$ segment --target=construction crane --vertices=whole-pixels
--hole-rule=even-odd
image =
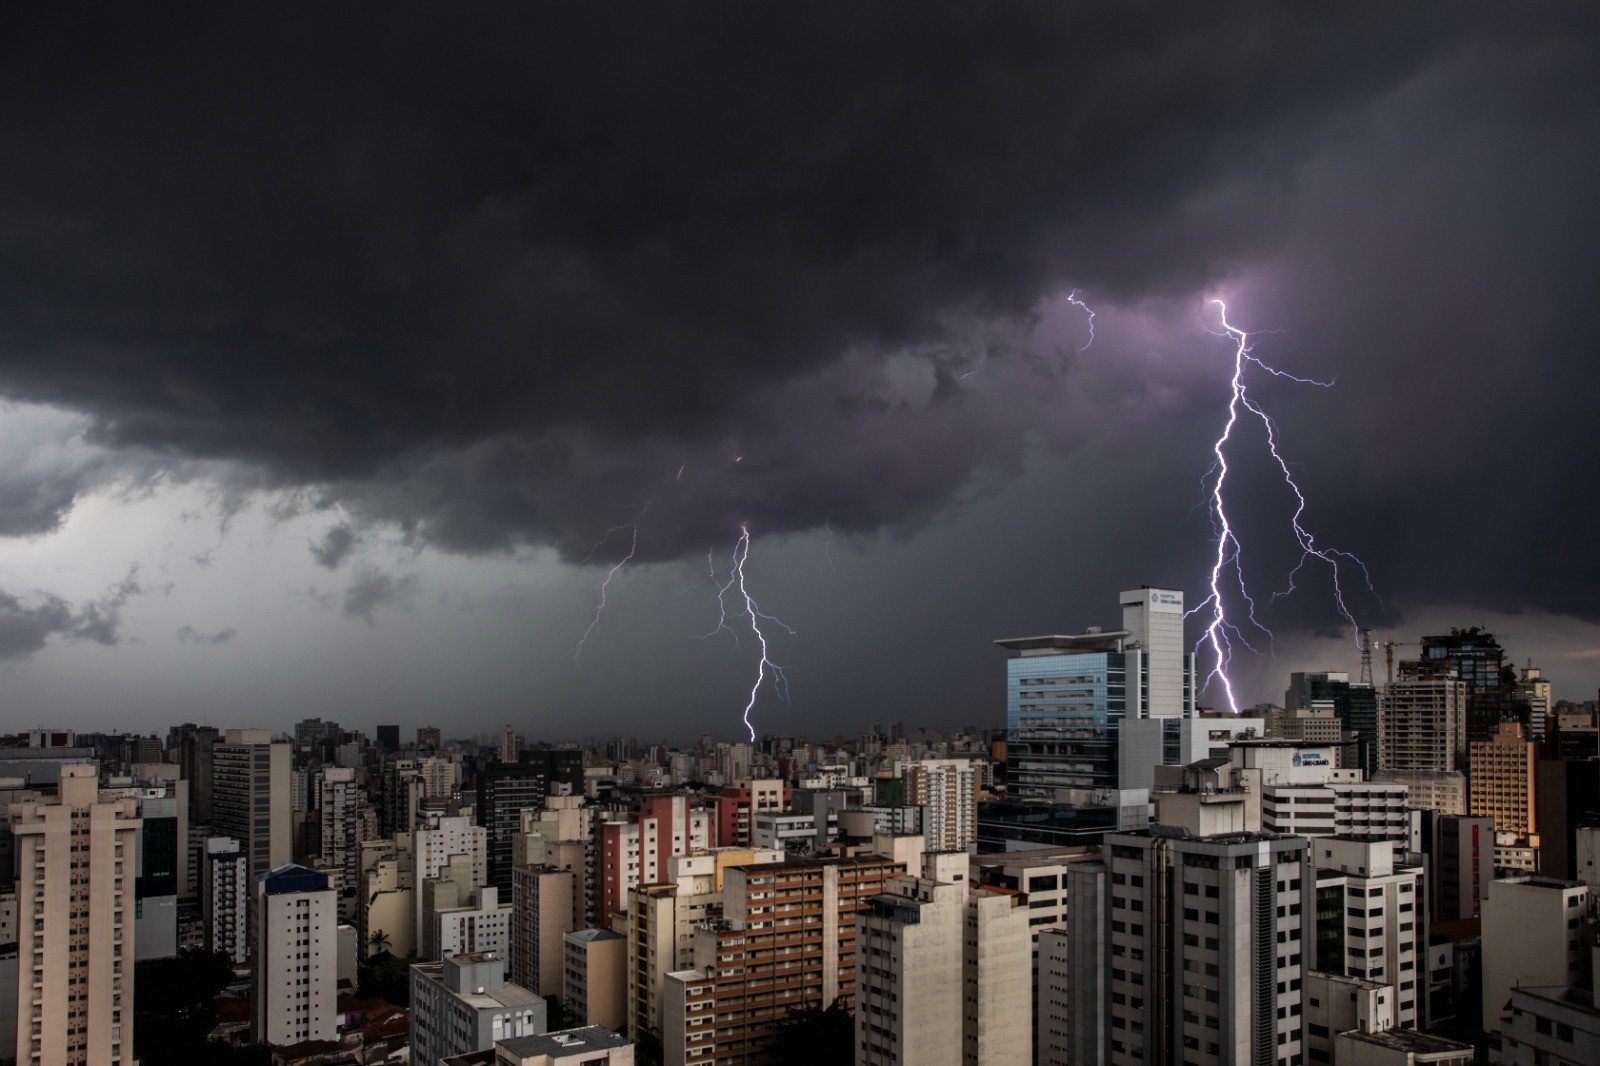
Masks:
[[[1423,641],[1383,641],[1375,645],[1384,648],[1386,659],[1386,666],[1387,684],[1392,685],[1394,677],[1393,671],[1394,663],[1394,648],[1399,647],[1411,646],[1422,647]]]

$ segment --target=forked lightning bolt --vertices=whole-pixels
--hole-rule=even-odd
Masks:
[[[1197,646],[1209,645],[1213,664],[1201,687],[1219,682],[1231,711],[1240,710],[1228,673],[1235,641],[1247,648],[1251,647],[1242,627],[1229,619],[1223,589],[1225,581],[1236,587],[1247,608],[1248,624],[1271,639],[1272,635],[1255,616],[1256,604],[1247,587],[1241,558],[1242,546],[1226,508],[1224,491],[1228,474],[1227,449],[1237,424],[1246,413],[1259,419],[1265,431],[1269,453],[1298,502],[1288,523],[1302,554],[1289,576],[1288,587],[1273,598],[1295,591],[1294,579],[1312,558],[1329,566],[1337,609],[1350,627],[1359,644],[1360,628],[1345,600],[1341,563],[1358,568],[1369,591],[1376,595],[1365,564],[1349,552],[1317,546],[1314,536],[1301,523],[1308,503],[1278,447],[1278,426],[1248,394],[1244,376],[1249,364],[1255,364],[1273,375],[1326,388],[1333,384],[1295,376],[1269,366],[1252,353],[1248,334],[1227,322],[1224,302],[1216,300],[1225,334],[1236,339],[1228,418],[1213,446],[1214,461],[1206,476],[1211,479],[1208,504],[1217,543],[1209,577],[1209,596],[1186,614],[1191,615],[1210,609],[1209,621]]]
[[[615,533],[627,529],[631,534],[628,552],[608,570],[599,587],[598,601],[594,617],[583,635],[568,656],[574,663],[578,663],[587,641],[600,625],[606,608],[608,588],[613,578],[633,557],[637,548],[638,530],[636,521],[610,528],[585,558],[584,563]]]
[[[796,631],[775,617],[762,612],[747,588],[744,566],[750,551],[750,534],[747,525],[742,524],[740,537],[734,549],[729,578],[718,592],[718,602],[721,613],[717,627],[705,636],[710,637],[724,629],[734,636],[737,646],[739,636],[730,626],[726,598],[728,593],[736,587],[751,629],[760,648],[756,677],[743,712],[743,720],[752,741],[756,740],[756,732],[750,718],[762,687],[770,674],[775,692],[787,704],[789,700],[788,681],[783,669],[771,660],[767,637],[760,624],[764,621],[779,626],[792,636],[797,636]]]

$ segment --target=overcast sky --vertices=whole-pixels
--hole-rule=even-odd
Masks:
[[[746,587],[768,615],[771,659],[787,668],[793,704],[762,687],[752,717],[760,731],[826,736],[892,720],[937,728],[1004,723],[1002,637],[1119,625],[1118,591],[1154,583],[1202,601],[1216,544],[1204,483],[1228,409],[1233,356],[1214,298],[1270,365],[1328,389],[1247,367],[1245,380],[1308,499],[1300,520],[1319,543],[1365,559],[1375,593],[1346,569],[1347,606],[1381,641],[1482,624],[1553,678],[1558,698],[1593,699],[1600,684],[1600,565],[1596,565],[1596,299],[1600,283],[1600,30],[1592,5],[983,5],[766,4],[201,7],[181,18],[137,6],[12,11],[0,37],[0,671],[6,725],[151,730],[182,720],[282,728],[304,715],[470,733],[513,722],[525,736],[737,737],[759,656],[735,587],[722,633],[717,598],[747,525]],[[1243,703],[1280,699],[1290,670],[1359,668],[1326,568],[1294,569],[1293,500],[1249,419],[1230,440],[1228,498],[1263,624],[1229,671]]]

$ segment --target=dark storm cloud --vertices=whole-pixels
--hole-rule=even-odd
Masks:
[[[321,540],[311,544],[309,549],[314,560],[319,565],[330,570],[337,569],[355,548],[358,538],[356,532],[346,523],[340,523],[327,531]]]
[[[97,599],[76,608],[62,597],[48,593],[38,594],[30,605],[9,591],[0,590],[0,659],[23,658],[41,650],[51,637],[61,637],[70,641],[89,641],[107,646],[115,645],[121,641],[122,612],[128,602],[143,592],[134,567],[124,579]]]
[[[175,28],[143,8],[14,17],[0,59],[0,388],[90,415],[96,442],[190,460],[236,460],[265,486],[314,486],[362,519],[394,522],[426,542],[468,552],[547,543],[580,560],[610,526],[640,521],[639,559],[668,558],[732,540],[740,520],[763,530],[908,531],[1008,481],[1035,445],[1063,447],[1112,426],[1122,411],[1081,405],[1068,425],[1056,406],[1073,356],[1024,341],[1038,300],[1077,283],[1122,306],[1184,295],[1281,253],[1309,188],[1337,174],[1413,203],[1435,191],[1417,175],[1457,168],[1469,193],[1480,159],[1529,142],[1595,144],[1594,25],[1588,11],[1494,14],[1486,25],[1457,5],[805,5],[801,7],[510,5],[438,13],[348,5],[259,15],[206,7]],[[1525,275],[1594,281],[1591,204],[1549,258],[1517,263]],[[1369,206],[1323,190],[1329,243],[1299,261],[1355,262],[1344,241]],[[362,617],[407,589],[375,570],[346,589],[343,612]],[[1592,189],[1593,159],[1576,149],[1570,174],[1540,173],[1531,200]],[[1439,158],[1421,161],[1384,125],[1396,98],[1408,105]],[[1376,250],[1420,285],[1460,259]],[[356,531],[341,524],[310,549],[331,570],[349,554]],[[72,484],[43,484],[18,514],[59,515]],[[1496,231],[1486,203],[1463,192],[1457,224]],[[1381,523],[1381,487],[1352,495],[1350,509]],[[1449,352],[1419,337],[1408,361],[1444,367]],[[1395,365],[1394,356],[1352,352],[1337,365]],[[1554,315],[1577,320],[1572,292],[1553,298]],[[1331,142],[1348,145],[1359,165],[1318,153]]]
[[[402,603],[416,590],[417,580],[415,575],[391,575],[369,567],[361,571],[343,593],[342,612],[345,617],[359,617],[371,623],[378,608],[389,604]]]
[[[190,625],[186,624],[177,630],[175,636],[180,642],[193,644],[216,645],[231,643],[238,635],[237,628],[229,626],[214,632],[208,633],[201,631]]]

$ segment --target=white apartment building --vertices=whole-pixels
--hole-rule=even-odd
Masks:
[[[547,1031],[547,1008],[544,1001],[524,988],[506,981],[504,955],[496,951],[465,953],[436,962],[412,965],[410,974],[411,1010],[411,1062],[436,1064],[443,1058],[492,1049],[500,1040],[537,1035]]]
[[[248,920],[251,899],[247,860],[237,840],[227,837],[211,837],[204,840],[201,879],[201,912],[205,930],[206,951],[225,953],[235,965],[241,965],[249,959]]]
[[[15,1018],[15,1046],[0,1053],[28,1066],[111,1065],[133,1063],[135,926],[134,889],[140,821],[136,799],[100,799],[97,768],[93,763],[61,765],[57,797],[10,804],[7,812],[15,847],[17,956],[11,963],[15,977],[14,1002],[0,1011]]]
[[[1267,832],[1308,837],[1344,836],[1399,840],[1405,839],[1408,829],[1408,788],[1404,784],[1345,780],[1316,785],[1271,785],[1263,788],[1261,829]]]
[[[1066,926],[1042,929],[1036,938],[1035,993],[1036,1034],[1034,1061],[1038,1066],[1068,1066],[1070,1041],[1074,1035],[1069,1021],[1075,1004],[1087,996],[1097,1003],[1100,997],[1095,995],[1095,988],[1077,989],[1071,985],[1070,939]]]
[[[1103,847],[1105,862],[1075,867],[1070,881],[1075,913],[1068,927],[1073,989],[1090,989],[1103,980],[1107,996],[1074,1014],[1068,1061],[1084,1065],[1096,1060],[1127,1066],[1149,1062],[1185,1061],[1200,1064],[1288,1064],[1303,1061],[1304,982],[1314,948],[1313,880],[1307,840],[1260,833],[1236,833],[1197,837],[1184,830],[1159,827],[1144,832],[1107,834]],[[1099,1060],[1083,1058],[1087,1049],[1098,1049]],[[1086,919],[1086,911],[1100,919],[1100,926]]]
[[[471,887],[487,884],[487,830],[483,827],[472,824],[472,818],[465,816],[430,816],[427,827],[417,829],[413,835],[413,850],[415,866],[412,883],[416,888],[413,901],[415,911],[414,924],[419,940],[426,940],[427,923],[424,916],[422,887],[428,880],[441,877],[458,857],[465,857],[464,870],[458,862],[456,868]]]
[[[858,917],[856,951],[856,1062],[864,1065],[1025,1062],[1031,1058],[1031,939],[1025,910],[1013,894],[974,888],[968,883],[966,855],[961,851],[925,854],[922,876],[891,878]]]
[[[1553,987],[1523,986],[1510,990],[1510,1011],[1502,1031],[1501,1061],[1508,1066],[1570,1066],[1600,1062],[1600,1007],[1592,990],[1569,985]]]
[[[931,759],[902,764],[898,767],[904,790],[904,799],[907,804],[924,808],[924,828],[929,852],[969,850],[977,838],[977,796],[981,771],[977,763],[964,759]]]
[[[1317,958],[1310,960],[1317,970],[1381,984],[1394,990],[1387,1000],[1394,1024],[1405,1029],[1423,1029],[1427,996],[1425,882],[1422,868],[1403,863],[1403,845],[1391,840],[1375,841],[1331,837],[1311,840],[1312,865],[1316,868]]]
[[[326,873],[287,863],[256,879],[254,894],[252,1008],[252,1030],[255,1041],[283,1046],[307,1040],[337,1040],[338,915],[335,894]]]
[[[480,886],[471,893],[463,905],[438,909],[433,913],[434,933],[439,959],[458,954],[494,952],[504,959],[509,951],[512,907],[509,901],[501,904],[495,886]]]

